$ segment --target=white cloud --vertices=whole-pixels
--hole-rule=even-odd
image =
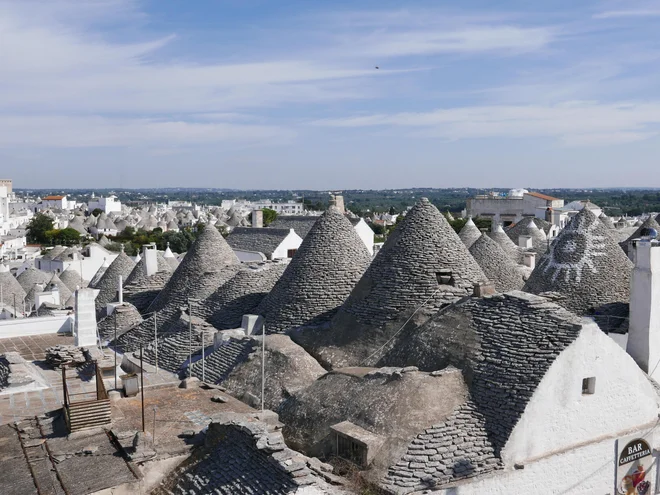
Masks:
[[[545,137],[556,138],[568,145],[600,145],[617,144],[641,140],[657,134],[660,121],[660,101],[606,104],[594,102],[567,102],[556,105],[502,105],[474,107],[463,107],[416,113],[379,114],[317,121],[316,125],[351,128],[384,126],[412,128],[411,135],[428,138],[438,138],[454,140],[476,138],[516,138]]]
[[[660,7],[655,9],[639,9],[625,10],[605,11],[594,15],[593,18],[596,19],[627,18],[642,17],[655,17],[660,16]]]
[[[44,147],[63,148],[152,146],[163,144],[170,146],[222,143],[257,143],[278,144],[290,141],[295,135],[294,131],[266,125],[245,125],[221,122],[207,123],[195,123],[173,120],[59,116],[16,116],[6,115],[0,117],[0,148],[17,147]]]

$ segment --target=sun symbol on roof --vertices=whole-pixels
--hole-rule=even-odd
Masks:
[[[551,245],[549,253],[545,260],[543,269],[544,273],[552,272],[553,283],[563,272],[564,280],[568,282],[573,274],[576,282],[581,282],[583,270],[588,269],[593,273],[597,273],[597,269],[594,263],[595,259],[606,255],[605,250],[605,236],[596,234],[595,230],[598,226],[598,222],[590,222],[586,216],[579,216],[574,219],[570,226],[563,230]]]

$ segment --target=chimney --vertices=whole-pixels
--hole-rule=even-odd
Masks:
[[[120,275],[118,278],[118,304],[121,305],[123,304],[123,277]]]
[[[535,263],[536,253],[534,252],[529,252],[529,251],[523,253],[524,259],[524,265],[532,269],[532,271],[535,267]]]
[[[649,374],[654,380],[660,380],[660,370],[657,364],[660,359],[660,246],[657,241],[647,239],[635,239],[632,244],[635,254],[636,263],[633,271],[631,283],[629,331],[626,350],[637,363],[643,371]]]
[[[473,296],[476,297],[481,298],[495,294],[497,292],[493,283],[489,280],[485,280],[474,284],[473,289]]]
[[[78,289],[75,294],[75,324],[74,328],[75,346],[82,347],[95,346],[97,343],[97,332],[95,300],[95,296],[94,289]]]
[[[527,249],[531,249],[533,248],[532,237],[527,235],[520,235],[518,240],[518,244],[520,248]]]
[[[263,211],[259,209],[256,209],[252,211],[252,227],[255,228],[263,228]]]
[[[156,244],[154,243],[143,246],[143,257],[145,261],[144,266],[145,273],[147,277],[154,275],[158,270],[158,265]]]

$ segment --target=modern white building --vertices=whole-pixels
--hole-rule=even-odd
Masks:
[[[106,197],[93,197],[89,200],[88,205],[88,211],[91,212],[97,209],[101,209],[104,213],[117,212],[121,212],[121,203],[117,197],[113,195]]]
[[[304,209],[304,204],[293,201],[282,202],[262,201],[257,202],[252,202],[250,205],[252,209],[260,209],[267,208],[276,211],[280,215],[299,215],[303,213]]]
[[[510,190],[508,194],[494,193],[474,197],[467,200],[466,214],[470,217],[489,217],[496,223],[500,223],[506,226],[512,223],[516,223],[524,217],[535,217],[552,222],[552,210],[564,207],[564,200],[543,194],[520,189],[520,190]]]
[[[66,195],[50,195],[41,199],[40,203],[36,206],[39,210],[56,209],[67,210],[71,208],[75,207],[75,201],[71,202],[68,200]]]

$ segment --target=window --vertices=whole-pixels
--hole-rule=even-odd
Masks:
[[[438,284],[454,286],[455,282],[451,270],[440,270],[442,271],[436,272],[436,276]]]
[[[343,459],[351,462],[361,467],[367,467],[367,447],[356,441],[340,434],[336,434],[336,455]]]
[[[287,250],[287,258],[293,258],[297,250],[295,249],[291,249]]]
[[[594,377],[587,377],[589,378],[584,378],[582,381],[582,393],[583,395],[587,395],[594,394],[595,392],[595,388],[596,378]]]

